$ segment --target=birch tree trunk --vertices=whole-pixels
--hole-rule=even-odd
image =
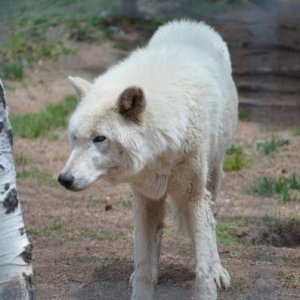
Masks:
[[[19,200],[17,195],[16,182],[16,174],[13,157],[12,146],[13,141],[12,134],[8,117],[8,112],[2,82],[0,78],[0,299],[7,300],[30,300],[34,298],[32,267],[31,260],[32,256],[31,253],[32,247],[27,237],[25,229]]]

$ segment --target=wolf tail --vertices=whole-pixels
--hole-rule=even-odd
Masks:
[[[159,28],[152,37],[148,44],[148,47],[156,47],[169,45],[176,44],[181,44],[194,46],[203,51],[207,52],[218,60],[225,64],[231,71],[231,67],[230,56],[227,45],[219,34],[211,27],[207,25],[203,22],[199,22],[184,19],[172,21]]]

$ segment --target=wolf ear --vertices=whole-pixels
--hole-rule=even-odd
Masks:
[[[142,89],[137,87],[129,87],[122,92],[118,99],[118,110],[121,115],[126,119],[139,123],[141,122],[142,118],[142,114],[145,109],[146,105],[146,101]]]
[[[74,87],[77,94],[79,98],[80,99],[87,95],[87,94],[90,90],[92,86],[92,84],[86,80],[79,77],[73,77],[69,76],[68,78],[72,85]]]

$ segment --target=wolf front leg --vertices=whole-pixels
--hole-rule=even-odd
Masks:
[[[159,200],[151,200],[135,191],[134,212],[134,272],[132,275],[131,280],[133,288],[131,300],[152,300],[153,298],[155,286],[157,284],[160,252],[160,248],[165,210],[164,206],[165,202],[165,197]]]
[[[217,287],[219,288],[223,287],[228,288],[230,284],[230,277],[227,271],[222,267],[217,248],[217,245],[215,229],[215,222],[211,208],[211,194],[206,190],[204,190],[203,194],[198,198],[191,200],[189,204],[190,215],[192,219],[192,237],[194,245],[195,255],[196,269],[195,298],[198,300],[212,300],[217,299]]]

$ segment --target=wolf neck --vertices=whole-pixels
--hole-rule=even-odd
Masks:
[[[168,181],[170,176],[170,170],[167,168],[162,170],[163,172],[155,168],[155,166],[148,166],[136,176],[135,176],[128,182],[132,187],[134,189],[150,199],[157,200],[161,198],[166,194],[168,185]]]

